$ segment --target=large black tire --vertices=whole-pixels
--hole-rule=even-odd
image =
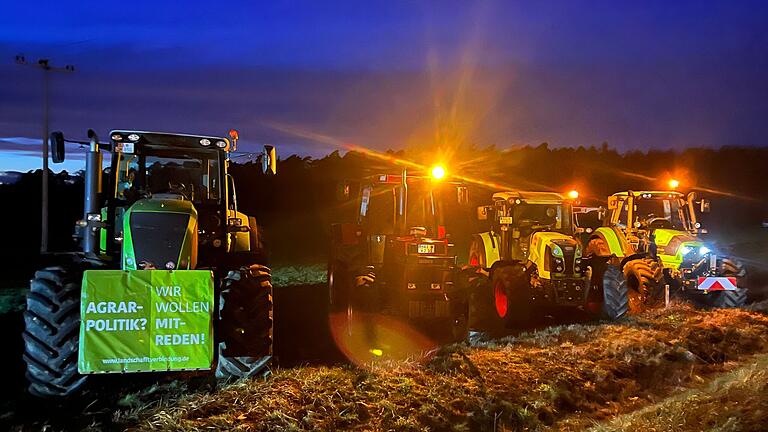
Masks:
[[[77,362],[78,358],[82,270],[71,267],[56,266],[37,271],[31,283],[24,314],[25,328],[23,335],[25,348],[23,357],[27,367],[26,376],[29,382],[28,390],[32,395],[40,397],[62,397],[71,396],[79,392],[85,384],[87,376],[78,374]]]
[[[268,368],[272,357],[273,313],[273,301],[270,268],[258,265],[251,265],[228,273],[222,282],[222,288],[219,298],[219,327],[218,360],[215,373],[217,378],[241,378],[257,376],[266,376],[269,372]]]
[[[447,292],[451,305],[450,342],[464,342],[468,340],[470,327],[469,322],[470,309],[469,300],[473,281],[478,278],[477,269],[470,267],[454,272],[452,288]]]
[[[601,317],[610,320],[617,320],[625,316],[629,310],[629,299],[627,282],[621,270],[613,265],[607,264],[602,266],[594,266],[592,278],[593,283],[598,284],[597,288],[601,289],[603,300]]]
[[[628,290],[629,302],[629,313],[634,314],[642,312],[654,306],[660,300],[661,286],[663,275],[663,270],[661,265],[656,260],[644,258],[629,261],[624,266],[623,271]]]
[[[745,306],[747,302],[747,288],[740,288],[734,291],[722,291],[710,292],[707,296],[710,306],[716,308],[740,308]],[[725,258],[719,262],[719,270],[720,274],[726,277],[736,277],[738,281],[737,286],[742,287],[746,284],[746,270],[740,262]]]

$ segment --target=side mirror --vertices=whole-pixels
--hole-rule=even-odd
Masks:
[[[600,206],[597,212],[597,217],[599,221],[604,221],[606,217],[607,212],[606,208]]]
[[[458,204],[464,206],[469,204],[469,195],[468,188],[464,186],[459,186],[457,189],[457,198]]]
[[[703,213],[709,213],[710,211],[710,201],[707,199],[702,198],[700,202],[700,211]]]
[[[276,150],[274,146],[269,145],[265,145],[262,160],[262,169],[264,174],[270,174],[275,175],[277,171],[277,161]]]
[[[60,163],[64,162],[65,158],[65,143],[63,133],[59,131],[55,131],[50,134],[49,141],[49,145],[51,149],[51,155],[53,163]]]
[[[477,209],[477,219],[481,221],[484,221],[489,219],[489,215],[493,210],[494,209],[490,206],[479,206]]]

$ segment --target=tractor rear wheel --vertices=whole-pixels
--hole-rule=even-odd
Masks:
[[[219,298],[219,326],[218,361],[215,374],[219,378],[239,378],[257,376],[266,376],[269,372],[268,367],[272,357],[273,305],[270,268],[259,265],[252,265],[228,273],[222,282],[222,288]]]
[[[634,314],[642,312],[652,306],[658,299],[660,291],[659,287],[663,276],[662,267],[658,262],[650,259],[636,259],[626,263],[623,270],[628,290],[629,302],[629,313]]]
[[[27,367],[26,376],[30,384],[28,390],[32,395],[40,397],[61,397],[70,396],[78,392],[86,382],[86,376],[78,374],[78,355],[82,274],[82,270],[71,267],[56,266],[37,271],[31,282],[30,290],[27,296],[27,305],[24,313],[25,329],[23,335],[25,348],[23,357]]]
[[[731,291],[721,291],[711,292],[707,295],[711,307],[718,308],[740,308],[745,306],[747,301],[747,288],[741,288]],[[745,283],[746,275],[746,271],[744,267],[740,262],[725,258],[721,260],[719,267],[720,274],[726,277],[735,277],[739,280],[737,286],[741,287]]]

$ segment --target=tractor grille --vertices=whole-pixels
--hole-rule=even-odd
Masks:
[[[553,241],[553,243],[559,246],[563,252],[564,268],[564,273],[568,275],[573,275],[575,266],[575,254],[577,246],[575,241],[569,239],[565,240]],[[551,271],[555,269],[550,269]]]
[[[167,262],[171,261],[177,264],[189,220],[189,214],[177,213],[136,212],[131,214],[130,221],[131,234],[136,262],[139,263],[146,262],[158,269],[164,269]]]

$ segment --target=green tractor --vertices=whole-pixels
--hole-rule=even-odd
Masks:
[[[493,194],[493,205],[478,207],[478,220],[490,222],[490,230],[473,236],[469,253],[470,290],[471,294],[470,325],[473,329],[492,332],[525,324],[539,311],[550,309],[582,309],[594,315],[616,320],[627,312],[627,303],[616,290],[621,281],[621,275],[617,267],[610,265],[607,259],[585,257],[573,223],[572,199],[553,192],[506,191]]]
[[[30,394],[41,397],[65,397],[79,393],[92,374],[138,372],[208,370],[214,368],[217,378],[265,375],[272,354],[272,290],[270,269],[264,266],[265,256],[255,219],[238,211],[234,181],[228,173],[229,155],[236,145],[237,131],[230,131],[230,138],[116,130],[111,132],[109,143],[100,143],[95,133],[89,130],[86,156],[84,213],[74,232],[81,249],[58,257],[59,263],[36,272],[32,280],[25,313],[24,352]],[[55,163],[64,160],[64,137],[59,131],[50,135]],[[275,172],[275,150],[266,146],[262,161],[266,172]],[[103,152],[110,152],[112,166],[103,170]]]
[[[383,174],[368,177],[359,182],[344,184],[341,199],[352,199],[357,194],[357,221],[350,223],[340,223],[332,225],[332,246],[328,270],[330,313],[345,316],[351,333],[353,317],[358,314],[364,318],[372,314],[385,314],[407,322],[419,331],[441,342],[464,340],[467,336],[467,303],[457,290],[454,281],[457,271],[455,254],[442,217],[449,200],[458,205],[467,202],[467,189],[460,184],[443,180],[444,170],[435,168],[431,176],[409,174],[405,169],[400,175]],[[367,334],[371,345],[376,345],[376,334]],[[366,332],[374,333],[368,326]]]
[[[638,312],[660,303],[665,296],[664,287],[668,286],[671,294],[678,294],[698,305],[712,307],[740,307],[746,304],[747,290],[745,284],[746,271],[739,262],[718,252],[714,246],[704,241],[699,235],[706,232],[698,221],[697,212],[707,213],[711,205],[707,199],[699,199],[694,191],[686,195],[676,191],[625,191],[614,194],[608,198],[608,211],[604,225],[591,233],[586,249],[588,254],[605,257],[612,256],[619,261],[625,276],[631,312]]]

